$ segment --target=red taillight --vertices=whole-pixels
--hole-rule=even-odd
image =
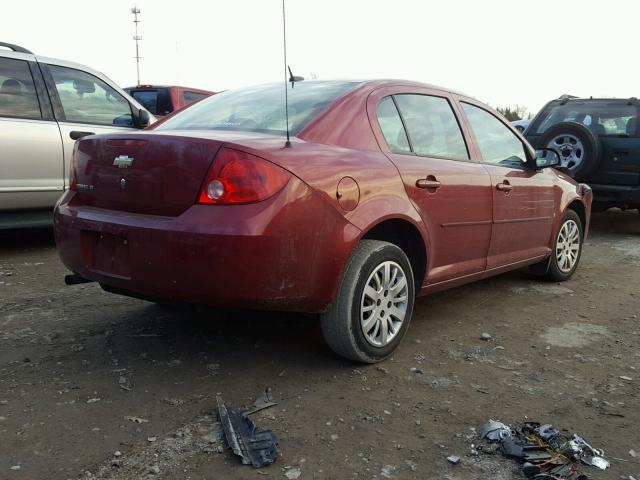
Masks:
[[[69,169],[69,182],[68,189],[72,191],[77,191],[77,186],[76,165],[76,161],[75,161],[77,153],[78,143],[76,142],[73,149]]]
[[[290,177],[289,173],[272,163],[250,154],[232,149],[223,148],[218,153],[208,172],[199,195],[198,203],[205,204],[241,204],[258,202],[266,199],[273,195],[283,188]]]

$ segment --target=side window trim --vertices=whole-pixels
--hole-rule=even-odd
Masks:
[[[36,61],[28,61],[29,66],[36,90],[41,112],[42,120],[55,121],[51,104],[42,74]]]
[[[486,165],[490,165],[503,168],[523,170],[528,170],[530,161],[528,154],[528,150],[520,138],[512,132],[510,128],[497,116],[482,106],[475,104],[465,100],[459,100],[462,112],[465,116],[466,121],[469,127],[469,134],[473,135],[475,142],[478,147],[479,162]],[[518,166],[514,166],[495,164],[485,161],[475,131],[464,110],[464,104],[480,109],[493,117],[511,133],[521,144],[526,157],[526,162],[522,167]]]
[[[428,158],[435,158],[439,159],[457,161],[477,163],[471,157],[471,151],[460,118],[458,118],[458,113],[454,108],[451,101],[447,96],[423,93],[396,93],[391,95],[392,98],[401,119],[411,150],[411,154],[421,157]],[[398,105],[395,97],[399,95],[411,95],[432,97],[436,98],[440,98],[446,101],[456,122],[462,138],[467,154],[467,158],[457,158],[432,155],[422,155],[415,152],[413,146],[408,129],[407,129],[403,114]]]
[[[46,87],[51,103],[55,118],[58,122],[62,122],[66,121],[66,118],[62,104],[57,91],[55,83],[47,64],[39,63],[38,64],[44,79]]]
[[[394,94],[390,96],[397,111],[404,131],[406,136],[410,151],[410,153],[403,152],[398,154],[406,154],[417,155],[414,150],[412,141],[408,130],[405,121],[404,117],[398,105]]]

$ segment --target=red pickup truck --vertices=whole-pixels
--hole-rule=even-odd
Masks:
[[[124,89],[127,93],[141,104],[156,117],[161,117],[171,113],[205,97],[215,94],[215,92],[193,88],[177,86],[139,85],[134,87],[128,87]]]

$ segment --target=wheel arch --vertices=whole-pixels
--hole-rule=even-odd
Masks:
[[[398,217],[391,217],[382,220],[366,229],[359,240],[368,239],[386,241],[394,244],[403,250],[407,256],[413,270],[416,292],[419,292],[426,277],[427,269],[427,243],[424,235],[414,223],[404,218]]]
[[[574,199],[565,207],[564,211],[569,210],[574,210],[579,216],[582,223],[582,228],[585,229],[587,225],[586,210],[585,206],[582,201],[578,199]]]

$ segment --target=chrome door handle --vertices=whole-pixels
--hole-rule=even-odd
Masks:
[[[420,179],[416,181],[416,185],[418,188],[431,189],[435,189],[440,188],[441,184],[441,182],[434,179],[430,179],[429,178],[425,179]]]
[[[508,181],[504,181],[504,182],[497,184],[496,187],[499,190],[504,192],[508,192],[512,190],[514,188],[513,187]]]

